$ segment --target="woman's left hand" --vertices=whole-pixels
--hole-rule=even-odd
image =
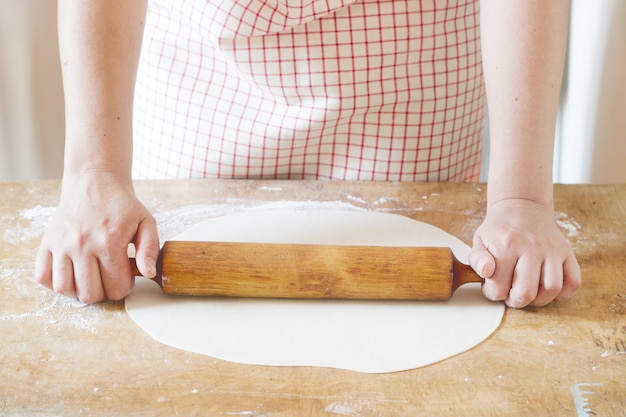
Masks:
[[[562,233],[557,226],[553,211],[532,201],[511,199],[499,201],[489,206],[486,218],[475,233],[470,258],[470,265],[485,281],[482,288],[484,296],[491,300],[504,300],[508,307],[521,308],[528,306],[542,306],[554,301],[564,301],[571,297],[581,284],[581,274],[579,265],[572,249]]]

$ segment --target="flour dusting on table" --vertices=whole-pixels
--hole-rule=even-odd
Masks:
[[[23,210],[19,212],[19,216],[6,215],[2,217],[2,223],[12,226],[4,229],[3,239],[6,243],[13,244],[19,244],[32,238],[42,235],[50,219],[57,208],[38,205],[32,208]]]
[[[94,333],[98,332],[97,326],[104,314],[104,306],[101,304],[85,305],[77,300],[53,293],[50,291],[41,291],[42,296],[38,299],[36,307],[25,312],[0,315],[0,320],[24,320],[41,319],[49,325],[66,324],[74,328],[82,330],[86,330]]]
[[[581,229],[580,223],[574,219],[569,217],[567,213],[560,212],[555,213],[557,225],[562,229],[566,231],[568,238],[578,237]]]

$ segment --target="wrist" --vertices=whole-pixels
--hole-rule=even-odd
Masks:
[[[521,202],[531,203],[535,205],[546,209],[553,210],[553,186],[551,182],[547,184],[518,184],[510,183],[504,184],[497,182],[494,184],[489,184],[487,190],[487,208],[497,205],[503,202]]]
[[[97,136],[93,134],[73,135],[67,134],[63,176],[64,179],[76,180],[85,177],[100,176],[130,183],[132,167],[132,140],[130,135],[115,131],[101,134]]]
[[[62,181],[62,190],[87,190],[96,185],[99,187],[105,185],[132,190],[133,186],[130,171],[126,172],[113,165],[89,163],[72,169],[64,169]]]

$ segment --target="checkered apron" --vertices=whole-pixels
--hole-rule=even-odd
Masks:
[[[485,101],[480,52],[479,13],[477,0],[225,0],[150,0],[135,94],[133,174],[135,178],[238,178],[423,181],[477,181],[481,164]]]

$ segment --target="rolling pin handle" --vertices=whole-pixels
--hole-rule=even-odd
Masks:
[[[131,275],[134,277],[139,276],[143,276],[143,274],[139,271],[136,263],[136,259],[134,257],[130,257],[129,259],[131,271]]]
[[[474,282],[479,283],[483,283],[484,279],[479,276],[470,266],[461,262],[457,259],[452,252],[453,269],[452,273],[453,277],[452,292],[453,293],[461,286],[465,284]]]
[[[136,259],[133,257],[129,257],[129,261],[131,270],[131,276],[134,277],[142,277],[143,275],[139,270],[136,263]],[[156,276],[151,279],[156,282],[160,287],[163,287],[162,279],[162,275],[160,272],[160,259],[159,257],[159,261],[157,264],[157,272]]]

